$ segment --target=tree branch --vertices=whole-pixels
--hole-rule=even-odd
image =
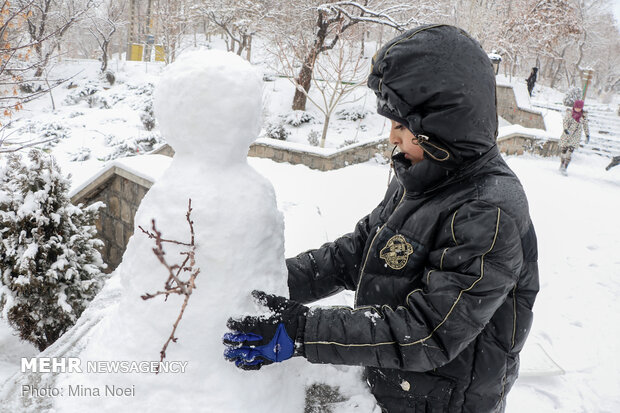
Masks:
[[[152,221],[152,228],[153,232],[145,231],[142,227],[138,227],[152,239],[155,239],[156,247],[152,250],[160,262],[168,271],[168,277],[164,285],[164,290],[153,293],[145,293],[140,297],[144,300],[152,299],[159,296],[164,295],[166,301],[170,294],[177,294],[185,296],[178,316],[173,325],[172,331],[163,346],[160,352],[160,363],[166,356],[166,352],[168,345],[172,342],[177,342],[178,338],[175,336],[176,330],[181,320],[188,303],[190,297],[195,287],[195,280],[200,272],[200,268],[194,268],[195,264],[195,234],[193,225],[194,223],[191,217],[191,199],[189,199],[186,217],[190,230],[190,243],[185,243],[173,240],[166,240],[161,237],[161,232],[157,230],[154,218]],[[179,253],[186,256],[180,265],[171,265],[166,261],[163,246],[164,242],[173,243],[179,245],[188,246],[189,250]],[[181,272],[191,272],[189,277],[186,282],[180,278]]]

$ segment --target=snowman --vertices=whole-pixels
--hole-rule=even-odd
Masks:
[[[262,105],[262,78],[251,65],[234,54],[218,51],[188,52],[166,69],[155,91],[154,100],[155,112],[163,135],[176,152],[171,165],[145,196],[135,217],[136,228],[120,264],[103,295],[117,295],[115,307],[72,346],[82,347],[78,355],[82,372],[59,374],[54,380],[54,387],[63,390],[54,400],[53,407],[59,412],[91,411],[148,412],[302,412],[305,394],[294,363],[281,369],[274,368],[255,374],[240,371],[224,359],[222,337],[226,331],[226,322],[231,314],[255,312],[257,308],[249,293],[256,288],[282,295],[286,286],[282,214],[277,210],[273,185],[247,164],[248,147],[260,132]],[[159,362],[161,350],[179,314],[184,297],[175,294],[143,300],[141,295],[162,289],[168,273],[153,253],[154,242],[137,227],[150,229],[153,218],[163,238],[188,242],[190,234],[186,217],[190,198],[195,234],[195,267],[201,269],[175,334],[177,340],[168,346],[164,361],[177,362],[175,372],[110,371],[110,361],[117,361],[117,366],[149,366],[144,362]],[[175,244],[165,244],[166,257],[172,262],[186,247]]]

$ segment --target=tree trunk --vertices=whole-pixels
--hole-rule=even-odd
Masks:
[[[307,96],[306,95],[311,87],[311,83],[314,66],[316,60],[323,47],[327,34],[329,23],[324,20],[322,12],[319,12],[316,25],[318,29],[312,48],[305,57],[304,62],[296,79],[296,84],[302,86],[305,93],[296,88],[292,105],[292,110],[305,110],[306,108]]]
[[[550,86],[552,88],[554,88],[560,71],[562,67],[562,62],[560,61],[557,67],[552,76],[552,78]]]
[[[361,38],[360,55],[361,56],[363,57],[365,53],[365,43],[366,31],[364,30],[363,29]]]
[[[324,119],[324,124],[321,138],[320,147],[323,148],[325,147],[326,136],[328,129],[330,118],[330,114],[328,113],[326,113]]]
[[[106,71],[108,64],[108,54],[109,38],[108,40],[104,40],[102,46],[102,56],[101,73],[103,73]]]
[[[292,106],[292,110],[305,110],[306,108],[307,97],[306,94],[309,90],[311,85],[312,76],[314,65],[316,58],[313,50],[307,57],[296,79],[296,83],[304,89],[306,93],[296,88]]]
[[[248,62],[251,62],[251,58],[252,40],[252,35],[250,35],[248,36],[247,47],[247,53],[246,58]]]
[[[238,42],[238,47],[236,55],[241,56],[244,49],[245,49],[247,42],[247,35],[245,34],[241,34],[241,41]]]

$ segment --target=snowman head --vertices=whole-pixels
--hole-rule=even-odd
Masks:
[[[206,161],[226,163],[242,161],[246,159],[249,146],[256,138],[260,130],[262,107],[262,80],[257,70],[248,62],[233,53],[215,50],[203,50],[184,53],[165,69],[154,91],[154,111],[164,138],[174,149],[177,155],[186,155],[197,156]]]

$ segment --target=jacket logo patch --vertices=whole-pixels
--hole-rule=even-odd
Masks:
[[[380,258],[386,261],[387,265],[391,268],[397,270],[402,269],[407,264],[409,256],[414,252],[411,244],[409,244],[403,236],[399,234],[394,236],[389,239],[385,246],[380,252]]]

